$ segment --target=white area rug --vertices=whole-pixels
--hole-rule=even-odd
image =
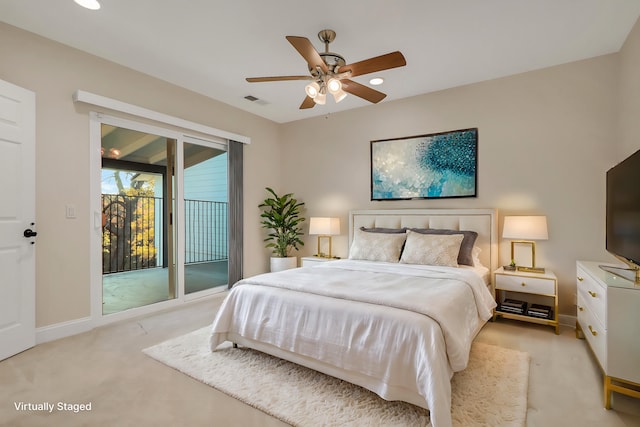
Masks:
[[[214,352],[209,351],[208,338],[209,326],[143,350],[149,356],[227,394],[294,426],[426,426],[430,423],[428,411],[403,402],[389,402],[362,388],[300,366],[245,348],[227,348]],[[524,426],[526,418],[529,358],[527,353],[474,342],[468,368],[454,375],[452,382],[452,414],[454,426]]]

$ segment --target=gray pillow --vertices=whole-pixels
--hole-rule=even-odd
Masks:
[[[372,228],[360,227],[360,230],[365,232],[378,233],[382,233],[393,234],[400,233],[398,234],[406,233],[407,228],[406,227],[398,229],[396,228]]]
[[[472,253],[474,245],[478,235],[478,233],[474,231],[462,230],[438,229],[427,229],[409,228],[409,230],[419,233],[426,234],[438,234],[443,235],[460,234],[464,235],[458,256],[458,264],[472,266],[474,265]]]

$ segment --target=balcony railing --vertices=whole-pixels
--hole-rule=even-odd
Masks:
[[[218,261],[228,259],[228,203],[222,202],[213,202],[197,200],[185,200],[185,264]]]
[[[103,216],[103,274],[137,270],[166,266],[168,253],[165,248],[167,244],[166,227],[164,223],[164,199],[155,197],[102,194]],[[228,204],[224,202],[213,202],[197,200],[185,200],[185,264],[226,260],[228,256]]]

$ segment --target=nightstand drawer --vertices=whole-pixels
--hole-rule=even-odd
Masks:
[[[578,299],[582,298],[583,305],[589,308],[591,312],[595,315],[602,324],[606,324],[606,290],[587,274],[578,267],[577,274],[577,289]]]
[[[539,278],[524,276],[495,274],[495,285],[496,289],[543,295],[555,296],[555,281],[550,279]]]
[[[603,369],[607,370],[607,353],[606,349],[607,339],[607,331],[602,324],[597,318],[594,313],[584,301],[584,297],[580,293],[578,296],[578,322],[591,348],[595,354]]]

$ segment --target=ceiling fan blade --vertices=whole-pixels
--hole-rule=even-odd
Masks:
[[[378,103],[387,96],[383,93],[348,79],[341,79],[342,86],[343,90],[354,95],[373,103]]]
[[[350,64],[347,64],[339,68],[338,73],[341,73],[351,71],[351,77],[353,77],[366,74],[404,66],[406,65],[406,61],[401,52],[398,51]]]
[[[314,107],[316,103],[315,102],[311,97],[307,96],[302,103],[299,108],[300,109],[307,109],[312,108]]]
[[[322,71],[326,73],[328,72],[328,68],[324,61],[308,39],[304,37],[292,36],[286,36],[286,38],[307,62],[311,68],[321,67]]]
[[[304,80],[313,80],[313,76],[284,76],[262,77],[258,77],[246,78],[246,82],[266,82],[281,81]]]

